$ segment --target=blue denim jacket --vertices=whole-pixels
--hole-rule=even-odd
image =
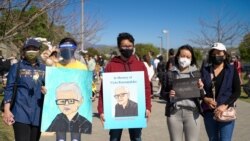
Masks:
[[[19,68],[19,75],[17,81],[17,90],[15,102],[12,112],[14,116],[15,121],[18,122],[26,124],[30,124],[36,126],[40,126],[42,108],[43,104],[43,95],[41,92],[41,86],[44,85],[45,73],[45,65],[42,64],[38,62],[33,66],[28,62],[24,60],[21,60]],[[16,74],[18,64],[14,64],[10,69],[9,73],[8,74],[7,84],[4,93],[4,99],[5,103],[11,102],[11,98],[13,93],[13,88],[16,78]]]

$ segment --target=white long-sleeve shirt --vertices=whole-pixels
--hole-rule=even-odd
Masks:
[[[146,67],[148,72],[149,79],[150,83],[155,72],[154,71],[153,65],[149,66],[146,62],[143,62]]]

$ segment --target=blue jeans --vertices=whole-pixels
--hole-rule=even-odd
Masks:
[[[214,120],[213,117],[214,116],[213,112],[206,112],[204,115],[204,121],[206,130],[209,140],[210,141],[231,141],[233,133],[235,122],[236,121],[226,122],[219,122]]]
[[[127,129],[129,130],[130,140],[133,141],[141,141],[141,134],[142,128],[129,128],[131,129]],[[120,141],[122,133],[122,130],[124,129],[111,129],[109,133],[110,135],[110,141]]]

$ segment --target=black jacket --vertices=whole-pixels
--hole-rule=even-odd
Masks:
[[[165,73],[164,74],[162,79],[163,83],[162,81],[162,87],[161,92],[160,94],[163,99],[166,100],[167,104],[166,102],[165,115],[169,117],[170,117],[171,112],[174,110],[174,102],[171,102],[169,97],[169,93],[171,89],[172,91],[173,84],[173,80],[177,78],[177,72],[173,71],[168,71]],[[193,99],[200,114],[203,115],[203,114],[200,102],[200,98],[193,98]]]
[[[90,134],[92,130],[92,126],[91,122],[89,122],[86,118],[82,116],[78,113],[77,113],[70,122],[67,117],[67,116],[62,113],[59,113],[52,122],[48,129],[45,131],[50,132],[70,132],[83,133]]]
[[[119,117],[134,116],[138,116],[138,108],[137,103],[130,100],[128,100],[128,102],[126,106],[125,107],[124,109],[123,106],[118,104],[116,104],[115,109],[115,117]]]

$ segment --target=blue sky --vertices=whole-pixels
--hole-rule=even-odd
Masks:
[[[97,44],[116,45],[116,38],[119,32],[129,32],[135,37],[135,43],[151,43],[157,46],[160,46],[160,38],[157,36],[163,36],[163,46],[166,47],[166,35],[161,32],[165,28],[169,33],[169,43],[171,48],[176,48],[184,44],[193,44],[188,40],[194,37],[194,33],[199,33],[201,27],[199,23],[199,19],[203,19],[209,22],[219,13],[223,13],[228,12],[234,14],[236,18],[240,21],[248,22],[250,25],[250,0],[85,0],[85,14],[90,15],[94,15],[104,23],[104,29],[99,32],[100,40]]]

